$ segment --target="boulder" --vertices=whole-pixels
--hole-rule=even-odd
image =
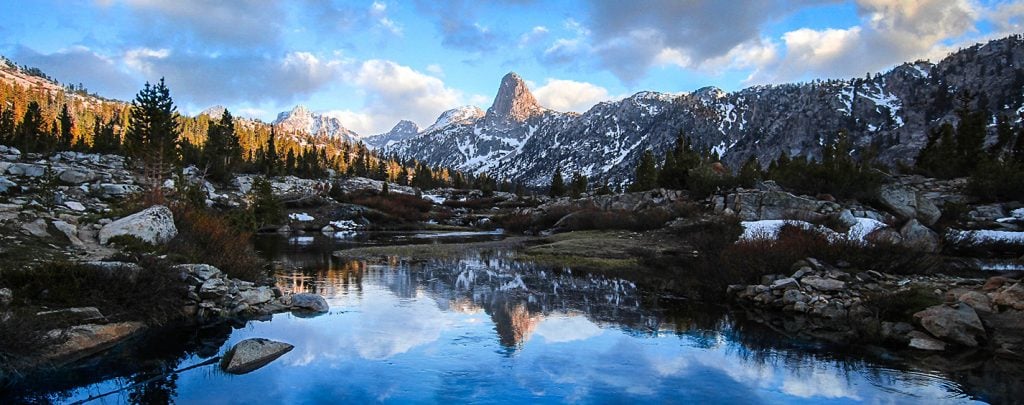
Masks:
[[[910,219],[900,230],[900,235],[904,245],[910,248],[925,252],[936,253],[940,251],[940,238],[937,233],[922,224],[916,219]]]
[[[49,238],[50,236],[47,230],[47,223],[45,219],[39,218],[34,221],[22,224],[21,229],[31,235],[36,237],[43,238]]]
[[[213,278],[219,278],[222,273],[221,270],[211,265],[205,264],[182,264],[180,265],[173,266],[173,269],[186,272],[189,275],[194,277],[201,283]]]
[[[18,184],[6,178],[7,177],[0,176],[0,194],[4,194],[19,186]]]
[[[916,218],[917,214],[917,193],[913,189],[897,184],[885,184],[880,188],[878,197],[881,204],[898,216],[904,219],[909,219]]]
[[[940,218],[942,214],[941,210],[932,201],[921,194],[918,194],[916,204],[916,219],[917,219],[927,226],[932,226],[936,224]]]
[[[292,309],[298,312],[324,313],[329,311],[329,306],[324,298],[316,294],[304,293],[292,295],[290,306]]]
[[[960,295],[957,300],[968,305],[977,311],[982,312],[992,312],[992,305],[991,300],[987,295],[977,291],[967,291]]]
[[[991,346],[1001,351],[1014,353],[1019,356],[1024,356],[1024,312],[1010,309],[999,313],[983,314],[982,320],[990,332]]]
[[[7,169],[7,174],[16,176],[33,177],[42,177],[46,172],[46,167],[41,165],[25,163],[16,163]]]
[[[56,229],[65,235],[72,245],[80,247],[84,246],[84,244],[78,236],[78,230],[76,226],[63,221],[53,221],[52,224]]]
[[[782,278],[772,282],[770,288],[774,290],[780,289],[785,290],[796,289],[801,287],[795,278]]]
[[[6,306],[10,304],[13,300],[13,291],[8,288],[0,288],[0,306]]]
[[[59,177],[60,181],[72,185],[77,185],[93,181],[98,177],[96,173],[92,171],[84,169],[69,169],[62,172]]]
[[[908,333],[907,335],[910,339],[908,346],[915,349],[930,351],[943,351],[946,347],[945,343],[930,336],[925,333],[916,330]]]
[[[229,292],[230,288],[221,278],[211,278],[202,283],[199,289],[199,295],[204,299],[213,299],[221,297],[225,295]]]
[[[66,364],[74,361],[108,349],[133,336],[144,329],[144,324],[140,322],[120,322],[102,325],[92,324],[75,326],[66,330],[51,331],[50,335],[55,338],[64,338],[63,343],[47,352],[47,357],[59,365]]]
[[[244,290],[239,293],[240,297],[244,303],[250,306],[262,304],[271,301],[274,297],[272,290],[268,287],[264,286],[247,290]]]
[[[174,224],[173,214],[166,206],[156,205],[139,212],[120,219],[105,226],[99,232],[100,244],[107,244],[112,237],[122,235],[133,236],[152,244],[162,244],[167,242],[177,235],[177,230]]]
[[[953,306],[941,305],[933,306],[914,314],[914,318],[918,320],[921,326],[932,335],[938,338],[965,346],[972,347],[978,346],[978,337],[985,337],[985,330],[975,310],[966,304],[959,303]]]
[[[1013,285],[998,292],[994,295],[992,302],[997,305],[1005,307],[1009,307],[1018,310],[1024,310],[1024,287],[1023,282],[1018,282]]]
[[[226,353],[220,364],[222,370],[231,374],[245,374],[259,369],[287,353],[293,349],[293,345],[261,338],[251,338],[239,342]]]
[[[125,197],[131,194],[141,191],[141,187],[130,184],[119,184],[103,183],[101,184],[93,184],[90,188],[91,192],[99,194],[105,198],[116,198]]]
[[[809,286],[819,291],[825,292],[838,291],[842,290],[846,287],[846,283],[842,281],[829,278],[825,278],[817,276],[808,276],[801,279],[801,283],[804,285]]]

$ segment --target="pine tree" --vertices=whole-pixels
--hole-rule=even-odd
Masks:
[[[562,175],[560,166],[556,166],[552,179],[549,191],[549,196],[557,198],[564,196],[566,192],[565,188],[564,179]]]
[[[574,198],[579,198],[582,194],[586,192],[588,187],[588,177],[577,171],[574,175],[570,184],[570,195]]]
[[[4,109],[0,114],[0,144],[14,145],[16,129],[14,113],[14,109],[13,108]]]
[[[144,87],[136,96],[132,103],[128,129],[125,136],[124,144],[128,157],[133,161],[141,164],[154,197],[158,202],[162,197],[160,187],[166,177],[177,163],[178,157],[177,147],[180,128],[177,118],[177,111],[163,78],[154,86],[147,82]]]
[[[45,136],[44,124],[40,107],[37,102],[33,101],[28,103],[21,122],[17,127],[16,132],[14,145],[26,152],[39,152],[41,145],[40,138]]]
[[[206,167],[211,178],[223,182],[227,181],[230,177],[230,173],[238,166],[242,159],[241,155],[242,151],[235,130],[233,118],[229,111],[225,110],[219,122],[210,124],[207,131],[207,139],[203,149],[202,162]]]
[[[279,172],[279,155],[277,154],[275,129],[272,125],[266,147],[266,152],[264,153],[263,166],[263,170],[267,176],[276,176]]]
[[[58,144],[58,150],[70,150],[73,142],[73,128],[74,124],[66,103],[62,107],[60,114],[58,118],[60,125],[60,134]]]
[[[646,150],[641,157],[636,169],[635,179],[630,187],[630,191],[634,192],[651,190],[657,186],[658,173],[653,154],[650,150]]]
[[[739,180],[742,185],[747,187],[751,187],[758,181],[762,180],[764,175],[759,161],[756,156],[752,155],[742,166],[739,173]]]

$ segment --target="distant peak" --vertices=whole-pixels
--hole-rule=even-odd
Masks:
[[[410,132],[415,133],[419,131],[418,125],[411,121],[407,120],[400,120],[392,129],[389,133],[403,133]]]
[[[305,105],[299,104],[293,108],[291,112],[294,114],[308,114],[309,112],[308,108]]]
[[[503,77],[497,94],[492,105],[487,111],[487,115],[502,118],[508,118],[517,121],[523,121],[535,115],[541,114],[544,109],[539,105],[522,78],[514,72],[510,72]]]
[[[201,111],[199,115],[206,115],[212,119],[220,119],[223,115],[226,110],[224,106],[219,105],[215,105]]]

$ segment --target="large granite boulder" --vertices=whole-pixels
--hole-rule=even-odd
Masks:
[[[329,311],[329,306],[324,298],[316,294],[304,293],[292,295],[290,305],[292,309],[298,312],[313,313],[324,313]]]
[[[908,247],[925,252],[936,253],[940,250],[940,238],[938,234],[924,225],[916,219],[910,219],[900,230],[900,234],[903,244]]]
[[[926,197],[912,188],[897,184],[886,184],[881,187],[879,191],[879,202],[899,217],[903,219],[916,219],[928,226],[934,225],[939,219],[941,215],[939,208]]]
[[[48,358],[58,364],[66,364],[110,348],[142,331],[146,327],[140,322],[118,322],[120,323],[78,325],[66,330],[51,331],[51,337],[58,339],[64,339],[62,343],[46,353]]]
[[[921,326],[932,335],[943,340],[974,348],[979,345],[978,338],[985,338],[985,329],[975,310],[967,304],[959,303],[954,306],[942,305],[933,306],[914,314],[914,318],[918,320]]]
[[[163,244],[174,238],[177,234],[172,212],[166,206],[156,205],[108,224],[101,229],[98,236],[101,244],[107,244],[112,237],[123,235],[135,237],[152,244]]]
[[[244,340],[236,344],[224,357],[221,362],[221,367],[223,371],[233,374],[245,374],[256,370],[268,364],[292,350],[294,346],[290,344],[261,338],[254,338]]]

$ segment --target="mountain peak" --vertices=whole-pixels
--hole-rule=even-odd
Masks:
[[[487,111],[487,115],[500,118],[507,118],[516,121],[524,121],[533,116],[541,114],[544,108],[539,105],[521,77],[514,72],[510,72],[503,77],[497,94],[492,105]]]
[[[225,106],[218,105],[214,105],[200,112],[199,115],[207,115],[211,119],[220,119],[223,115],[226,110]]]

